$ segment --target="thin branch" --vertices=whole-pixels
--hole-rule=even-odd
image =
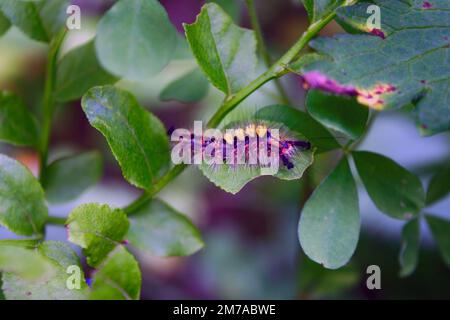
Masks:
[[[64,225],[66,224],[67,218],[63,217],[48,216],[47,220],[46,221],[47,223],[57,225]]]
[[[269,69],[273,62],[269,53],[267,49],[266,43],[265,43],[262,31],[258,18],[255,5],[254,4],[254,0],[246,0],[249,15],[252,28],[254,30],[256,37],[258,48],[262,57],[263,57],[265,64]],[[290,105],[290,100],[279,79],[275,79],[274,81],[283,103]]]
[[[40,176],[41,180],[45,172],[47,163],[49,142],[52,120],[53,120],[54,104],[54,89],[56,77],[57,60],[60,49],[67,31],[65,28],[51,41],[50,48],[48,55],[46,75],[45,85],[42,109],[42,128],[40,140]]]

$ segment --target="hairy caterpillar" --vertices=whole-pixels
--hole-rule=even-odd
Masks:
[[[275,159],[289,170],[293,169],[295,165],[292,159],[299,152],[310,150],[312,147],[310,142],[289,134],[287,130],[278,124],[276,125],[267,121],[258,121],[247,123],[233,123],[224,128],[223,132],[217,129],[209,129],[204,132],[197,129],[193,132],[182,129],[172,129],[168,132],[171,137],[172,142],[178,142],[175,152],[184,152],[183,159],[185,163],[189,163],[200,164],[201,160],[208,159],[207,163],[213,166],[222,165],[229,165],[233,167],[238,165],[255,166],[263,167],[267,165],[267,160],[260,156],[264,154],[269,158]]]
[[[238,192],[250,181],[260,176],[270,175],[283,180],[289,180],[300,179],[306,170],[313,162],[315,152],[321,153],[339,148],[338,137],[334,135],[305,112],[284,105],[273,105],[259,109],[250,116],[246,117],[238,114],[233,118],[229,116],[227,123],[222,126],[221,130],[215,129],[209,129],[204,132],[200,122],[194,122],[193,130],[182,129],[179,133],[174,135],[176,130],[168,130],[173,144],[172,151],[172,162],[177,163],[196,164],[205,176],[217,186],[226,191],[234,194]],[[262,149],[263,156],[252,162],[249,156],[252,149],[257,154]],[[219,131],[219,140],[214,137],[215,130]],[[215,143],[220,144],[215,148],[209,148]],[[203,161],[206,157],[208,161]]]

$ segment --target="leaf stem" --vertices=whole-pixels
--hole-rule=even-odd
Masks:
[[[0,246],[5,245],[12,246],[16,246],[30,248],[36,247],[39,244],[40,240],[41,239],[3,239],[5,240],[0,240]]]
[[[286,68],[297,56],[300,52],[317,33],[334,18],[335,14],[334,12],[310,25],[308,29],[304,32],[297,42],[274,64],[264,73],[257,78],[248,85],[234,95],[228,97],[208,122],[207,127],[212,128],[217,127],[227,114],[232,111],[235,107],[247,97],[266,83],[271,80],[286,74]],[[151,191],[146,191],[137,199],[123,210],[129,215],[133,214],[145,204],[170,182],[176,177],[183,172],[187,165],[177,165],[167,172],[155,186]]]
[[[42,109],[42,126],[40,140],[40,177],[42,180],[47,164],[49,141],[52,121],[53,120],[54,104],[54,98],[53,94],[56,78],[57,59],[62,44],[66,34],[66,30],[65,28],[58,33],[58,34],[51,42],[47,61],[46,76]]]
[[[266,66],[269,68],[273,62],[271,57],[267,49],[266,43],[265,43],[260,23],[259,22],[254,1],[255,0],[246,0],[246,4],[247,6],[251,24],[253,30],[254,30],[256,37],[258,48]],[[276,87],[280,95],[282,103],[290,105],[290,100],[279,79],[277,77],[274,81]]]
[[[146,191],[137,199],[129,205],[123,209],[126,214],[131,214],[135,212],[144,205],[168,184],[180,174],[187,168],[187,164],[180,164],[176,165],[170,170],[154,185],[152,190]]]
[[[67,218],[66,217],[62,217],[48,216],[46,222],[50,224],[57,225],[65,225],[67,220]]]

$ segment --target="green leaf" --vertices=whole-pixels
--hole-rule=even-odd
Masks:
[[[316,153],[320,153],[340,148],[339,144],[330,132],[318,122],[306,113],[288,106],[278,105],[271,105],[263,108],[257,111],[256,118],[267,119],[271,121],[281,123],[290,130],[301,132],[312,144],[317,149]]]
[[[105,14],[99,23],[97,30],[96,46],[98,58],[103,66],[113,74],[133,80],[143,80],[158,73],[167,65],[174,55],[177,44],[177,33],[174,27],[170,22],[167,14],[159,2],[155,0],[136,0],[132,1],[120,0]]]
[[[52,37],[64,26],[67,18],[66,11],[68,4],[67,0],[38,0],[34,1],[26,0],[0,0],[0,8],[12,24],[16,26],[31,38],[38,41],[49,42]]]
[[[380,35],[339,35],[329,38],[320,38],[311,42],[311,46],[320,53],[329,55],[326,59],[312,63],[302,69],[306,79],[314,75],[312,87],[321,88],[329,91],[350,93],[357,96],[359,102],[377,109],[400,108],[413,102],[417,105],[415,111],[423,133],[432,134],[450,129],[450,104],[447,92],[450,85],[450,64],[448,63],[450,30],[449,26],[450,16],[448,5],[443,2],[432,2],[432,9],[423,8],[423,1],[375,0],[370,3],[365,2],[337,9],[340,20],[364,32],[370,32]],[[367,30],[368,5],[377,4],[381,9],[381,30]]]
[[[233,21],[239,22],[240,14],[241,16],[242,5],[241,0],[209,0],[206,2],[211,2],[215,3],[219,6],[231,17]]]
[[[426,215],[426,219],[429,226],[440,251],[444,261],[449,268],[450,266],[450,221],[442,218],[430,215]]]
[[[440,169],[432,178],[429,184],[427,192],[427,202],[426,200],[427,205],[431,204],[442,199],[447,196],[450,192],[450,164],[447,165]]]
[[[0,140],[16,145],[23,146],[37,146],[38,140],[38,129],[37,122],[20,98],[13,94],[6,92],[0,92]]]
[[[329,270],[305,257],[300,264],[299,281],[299,291],[302,296],[304,296],[315,299],[340,297],[341,296],[356,286],[360,281],[361,273],[355,266],[350,264],[337,270]]]
[[[308,93],[306,104],[310,115],[325,126],[337,131],[342,132],[350,138],[354,140],[358,139],[363,133],[365,129],[369,114],[369,111],[367,107],[363,106],[353,99],[341,96],[329,94],[317,90],[313,90]]]
[[[26,280],[31,281],[47,280],[54,275],[54,269],[52,264],[36,251],[13,245],[8,245],[0,244],[0,271],[6,273],[12,273]]]
[[[40,242],[40,240],[38,239],[3,239],[1,240],[0,241],[0,246],[5,245],[12,246],[16,246],[32,249],[36,248]]]
[[[121,167],[124,177],[135,186],[149,190],[153,185],[167,170],[170,159],[168,138],[163,125],[155,116],[141,107],[133,96],[126,91],[110,86],[92,88],[82,98],[82,106],[91,125],[97,129],[105,136],[114,155]]]
[[[320,55],[314,52],[310,53],[306,53],[301,55],[294,61],[289,65],[289,69],[294,72],[298,73],[302,72],[301,71],[305,66],[317,61],[327,58],[326,57],[325,55]]]
[[[62,28],[66,28],[66,22],[68,17],[67,13],[67,9],[70,4],[70,0],[38,0],[36,5],[39,11],[40,16],[49,38],[50,39],[58,34],[58,33]]]
[[[17,275],[10,273],[3,273],[3,289],[8,300],[80,300],[88,298],[88,290],[80,264],[80,260],[75,252],[65,243],[54,241],[46,241],[40,245],[38,250],[40,254],[48,259],[51,263],[55,273],[52,277],[45,280],[36,281],[32,282]],[[67,281],[71,275],[67,271],[70,265],[80,268],[80,289],[69,289],[67,285]]]
[[[186,216],[179,213],[161,200],[155,199],[144,206],[130,218],[130,229],[127,237],[131,245],[150,254],[163,257],[178,256],[185,256],[193,254],[202,248],[204,244],[199,231]]]
[[[356,248],[359,236],[360,226],[360,220],[357,189],[346,158],[344,158],[327,178],[318,186],[304,206],[301,215],[298,232],[301,245],[305,253],[313,260],[327,268],[331,269],[335,269],[339,268],[347,263],[353,254]]]
[[[363,151],[352,153],[358,172],[365,187],[369,195],[379,210],[394,218],[401,219],[410,219],[416,216],[425,205],[425,194],[420,179],[415,175],[405,169],[392,160],[379,154]]]
[[[0,225],[4,226],[17,234],[28,236],[35,234],[41,234],[48,215],[47,208],[45,202],[44,191],[37,180],[28,169],[17,161],[4,155],[0,155]]]
[[[0,36],[4,35],[9,29],[11,25],[10,21],[6,18],[2,12],[0,10]]]
[[[417,217],[404,225],[402,232],[402,245],[399,258],[400,263],[401,267],[400,276],[402,277],[406,277],[412,274],[416,268],[418,263],[420,246],[420,221]]]
[[[204,98],[207,94],[209,86],[208,82],[200,70],[196,69],[192,71],[171,83],[165,88],[163,90],[160,95],[160,99],[163,101],[175,100],[186,103],[193,103],[199,101]]]
[[[118,246],[114,251],[110,253],[98,270],[95,274],[93,281],[92,292],[90,298],[92,300],[138,300],[140,296],[141,278],[141,274],[138,263],[130,253],[122,246]]]
[[[37,8],[37,3],[31,1],[17,0],[2,0],[0,3],[0,8],[12,24],[16,26],[20,29],[31,38],[38,41],[42,41],[46,42],[49,41],[48,35],[46,31],[38,11]]]
[[[94,42],[90,41],[88,43],[74,49],[65,55],[59,63],[57,71],[55,94],[57,101],[64,102],[79,99],[86,91],[95,86],[110,84],[115,83],[118,79],[103,69],[99,63],[96,56]]]
[[[70,157],[59,159],[50,164],[46,170],[42,178],[42,183],[48,200],[53,203],[67,202],[76,198],[82,194],[86,189],[96,184],[101,177],[102,171],[102,159],[100,153],[95,151],[84,153]]]
[[[238,91],[248,84],[253,79],[257,63],[256,50],[257,46],[255,36],[253,31],[241,28],[235,25],[230,17],[217,5],[213,3],[207,3],[203,7],[195,22],[189,25],[185,24],[186,36],[192,51],[200,67],[214,86],[228,95]]]
[[[289,168],[277,153],[277,157],[270,160],[270,167],[274,170],[269,170],[269,166],[260,166],[261,158],[256,155],[259,164],[249,164],[250,157],[246,156],[245,162],[243,155],[240,159],[242,164],[234,164],[230,163],[220,164],[208,164],[205,160],[198,167],[206,177],[217,186],[227,192],[234,194],[238,193],[248,182],[260,176],[269,175],[276,177],[283,180],[289,180],[300,179],[303,175],[304,171],[313,163],[313,157],[315,150],[313,147],[305,148],[293,146],[287,157],[293,168]],[[289,141],[297,141],[305,143],[309,142],[301,132],[296,130],[292,130],[287,123],[276,121],[280,120],[268,113],[265,114],[257,113],[256,118],[256,124],[265,126],[269,131],[274,129],[279,130],[280,141],[283,143]],[[235,130],[239,129],[244,130],[249,122],[246,121],[242,123],[231,123],[224,128],[223,132],[229,129]],[[254,153],[264,152],[259,146],[262,142],[256,142],[250,145]],[[226,143],[227,148],[233,148],[232,144]],[[274,147],[278,153],[279,147]],[[278,112],[283,111],[279,107]],[[251,149],[248,144],[247,150]],[[266,138],[262,138],[266,141]]]
[[[123,241],[129,227],[129,222],[125,213],[119,209],[111,209],[108,205],[92,204],[86,204],[79,206],[72,211],[69,216],[67,222],[68,236],[68,240],[76,244],[85,249],[84,252],[87,257],[87,262],[90,266],[97,267],[108,254],[112,250]]]
[[[302,4],[303,3],[308,14],[309,18],[312,23],[326,16],[331,13],[340,6],[345,3],[345,0],[302,0]]]

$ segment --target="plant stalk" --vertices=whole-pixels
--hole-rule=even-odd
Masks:
[[[54,90],[56,79],[57,60],[60,49],[66,34],[66,30],[65,28],[51,41],[50,48],[48,55],[46,72],[46,76],[42,109],[42,126],[40,140],[40,167],[39,174],[41,180],[45,172],[47,163],[49,142],[54,110],[55,105],[54,96]]]
[[[66,217],[62,217],[48,216],[46,222],[50,224],[57,225],[65,225],[67,220],[67,218]]]
[[[169,183],[185,170],[188,167],[185,163],[176,165],[170,170],[154,185],[152,190],[146,191],[137,199],[128,206],[124,208],[125,214],[131,214],[135,212],[147,203],[160,191]]]

